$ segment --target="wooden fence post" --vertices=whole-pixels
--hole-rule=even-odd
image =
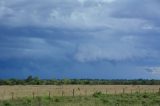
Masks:
[[[117,91],[115,89],[115,94],[117,94]]]
[[[62,96],[64,96],[64,91],[62,91]]]
[[[49,100],[51,97],[51,92],[49,90],[48,94],[49,92]]]
[[[12,100],[14,99],[14,92],[11,92]]]
[[[35,92],[32,92],[33,100],[35,97]]]
[[[87,96],[87,89],[85,89],[85,96]]]
[[[160,87],[158,93],[160,96]]]
[[[106,90],[106,95],[108,92],[106,88]]]
[[[123,95],[125,92],[125,88],[123,88]]]
[[[73,96],[75,96],[75,90],[74,88],[72,92]]]
[[[138,93],[140,94],[141,92],[139,87]]]

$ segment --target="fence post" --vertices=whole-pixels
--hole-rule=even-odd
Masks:
[[[14,99],[14,92],[11,92],[12,100]]]
[[[87,89],[85,89],[85,96],[87,96]]]
[[[140,93],[140,88],[139,88],[138,92],[140,95],[141,91]]]
[[[158,93],[160,96],[160,87]]]
[[[49,90],[48,94],[49,92],[49,100],[51,97],[51,92]]]
[[[115,89],[115,94],[117,94],[117,91]]]
[[[64,91],[62,91],[62,96],[64,96]]]
[[[73,96],[75,96],[75,90],[74,88],[72,92]]]
[[[106,88],[106,90],[106,95],[108,92]]]
[[[123,95],[125,93],[125,89],[123,87]]]
[[[35,97],[35,92],[32,92],[33,100]]]

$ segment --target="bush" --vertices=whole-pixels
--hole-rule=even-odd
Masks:
[[[56,97],[55,102],[59,102],[61,101],[57,98]]]
[[[103,95],[102,92],[95,92],[93,95],[93,97],[99,97]]]
[[[143,97],[144,98],[148,98],[148,95],[144,94]]]
[[[101,99],[101,100],[104,104],[109,103],[109,100],[108,100],[104,98]]]
[[[3,106],[11,106],[11,104],[10,103],[6,101],[7,102],[2,103],[5,105]]]

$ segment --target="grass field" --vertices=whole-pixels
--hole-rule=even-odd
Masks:
[[[104,94],[114,94],[127,93],[129,94],[137,92],[142,93],[148,92],[149,93],[154,93],[159,91],[160,85],[56,85],[58,86],[54,85],[30,85],[22,86],[24,85],[18,86],[18,85],[16,86],[0,86],[0,100],[14,99],[18,98],[27,97],[33,97],[33,98],[37,96],[51,96],[49,97],[58,96],[89,96],[99,91],[103,93]]]
[[[144,93],[138,94],[140,93],[126,94],[104,94],[100,92],[97,92],[90,96],[77,96],[71,97],[73,96],[54,97],[50,97],[46,96],[40,97],[39,96],[33,99],[34,98],[28,97],[23,98],[19,98],[12,100],[6,100],[0,101],[0,106],[160,106],[160,94],[158,93]]]

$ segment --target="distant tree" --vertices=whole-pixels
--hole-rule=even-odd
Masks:
[[[27,82],[31,82],[33,79],[33,77],[31,75],[27,77],[25,81]]]
[[[71,84],[76,84],[74,85],[78,84],[85,85],[83,84],[88,85],[101,85],[99,84],[104,85],[160,85],[160,80],[156,80],[152,79],[152,80],[143,79],[127,80],[124,79],[120,80],[116,79],[118,80],[111,80],[95,79],[62,79],[61,80],[59,79],[42,80],[38,78],[40,77],[34,77],[30,75],[31,76],[28,76],[25,80],[13,79],[4,79],[6,80],[0,79],[0,85],[59,85],[66,84],[64,85]]]
[[[5,80],[4,83],[4,85],[12,85],[12,81],[10,80]]]

